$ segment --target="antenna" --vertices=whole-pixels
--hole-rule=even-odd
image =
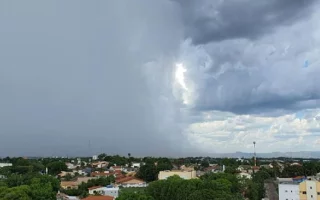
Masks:
[[[88,148],[90,156],[92,155],[91,148],[91,141],[89,139],[88,144]]]
[[[256,153],[255,148],[256,142],[255,141],[253,142],[254,148],[254,166],[256,166]]]

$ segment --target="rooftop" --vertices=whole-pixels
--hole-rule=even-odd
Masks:
[[[114,197],[110,196],[88,196],[87,198],[81,199],[84,200],[114,200]]]
[[[94,186],[87,189],[89,190],[98,189],[98,188],[102,188],[104,186]]]

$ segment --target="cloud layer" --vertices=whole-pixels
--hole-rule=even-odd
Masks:
[[[275,0],[265,1],[247,0],[217,1],[199,0],[129,1],[98,1],[91,3],[84,1],[52,2],[33,1],[23,2],[0,2],[0,46],[0,90],[2,94],[0,102],[0,155],[69,155],[92,154],[100,152],[139,155],[188,155],[247,150],[254,141],[270,148],[259,151],[286,151],[293,146],[298,150],[317,150],[319,127],[320,85],[317,77],[320,73],[319,60],[320,45],[319,0]]]
[[[319,150],[317,145],[320,122],[315,117],[319,115],[320,97],[320,88],[317,76],[320,72],[318,55],[320,42],[319,34],[320,28],[317,23],[320,14],[316,11],[319,6],[319,1],[271,1],[264,2],[258,1],[219,1],[213,2],[204,0],[200,3],[191,1],[179,1],[184,10],[183,14],[186,25],[187,40],[181,45],[181,58],[184,62],[187,71],[185,75],[187,84],[190,90],[184,92],[190,103],[186,106],[192,110],[194,122],[189,125],[185,132],[192,144],[197,147],[202,149],[204,153],[217,152],[248,151],[254,141],[263,146],[268,146],[268,149],[257,149],[261,151],[291,151],[293,146],[295,150]],[[305,144],[313,144],[312,148]]]

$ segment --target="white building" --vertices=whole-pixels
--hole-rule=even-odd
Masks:
[[[120,179],[116,180],[116,184],[125,188],[132,187],[147,187],[147,183],[144,181],[140,179],[133,177],[127,177]]]
[[[105,196],[112,196],[116,198],[119,196],[119,187],[114,187],[110,186],[104,187],[100,186],[96,186],[94,187],[88,188],[89,194],[93,195],[98,194]]]
[[[237,174],[238,178],[243,178],[250,179],[253,177],[248,173],[242,172],[238,174],[238,176]]]
[[[74,164],[70,163],[66,163],[68,169],[75,169],[76,167]]]
[[[140,168],[141,164],[142,163],[132,163],[132,167],[135,168],[133,167]]]
[[[98,156],[97,155],[93,155],[92,158],[92,160],[97,160],[98,158]]]
[[[290,182],[282,182],[284,183],[279,183],[278,188],[279,200],[298,200],[300,199],[299,194],[299,185],[298,183]]]
[[[3,167],[12,166],[12,163],[0,163],[0,167]]]

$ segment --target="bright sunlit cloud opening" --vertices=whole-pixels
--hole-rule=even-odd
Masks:
[[[184,74],[187,70],[185,68],[182,63],[178,63],[177,65],[176,63],[176,66],[175,79],[183,89],[187,91],[188,89],[185,82],[185,78]]]

